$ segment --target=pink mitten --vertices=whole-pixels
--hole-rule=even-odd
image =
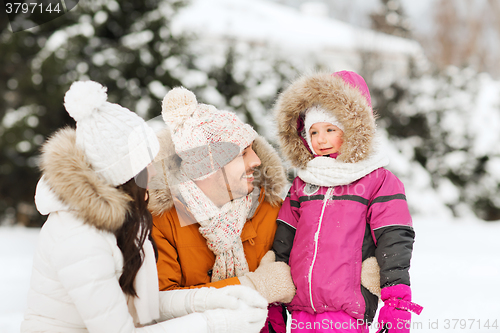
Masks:
[[[381,291],[381,297],[384,302],[384,306],[380,310],[378,318],[379,328],[377,333],[409,333],[411,325],[411,315],[410,311],[419,315],[423,309],[421,306],[411,302],[411,290],[409,286],[403,284],[399,284],[394,286],[383,288]]]

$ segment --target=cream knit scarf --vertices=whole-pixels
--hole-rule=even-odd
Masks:
[[[219,208],[203,193],[196,184],[185,175],[181,175],[182,182],[178,184],[178,189],[188,208],[200,225],[199,230],[202,236],[207,240],[208,248],[217,256],[213,267],[212,282],[243,275],[249,271],[248,264],[246,260],[241,239],[241,233],[251,207],[252,207],[252,194],[243,197],[229,202]]]

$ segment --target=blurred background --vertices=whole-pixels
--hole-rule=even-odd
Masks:
[[[370,87],[381,130],[385,133],[394,156],[393,170],[418,200],[410,203],[414,212],[424,211],[457,216],[475,216],[487,221],[500,220],[500,98],[500,0],[332,0],[314,1],[286,0],[190,0],[158,0],[136,1],[93,0],[81,2],[68,13],[54,20],[28,30],[12,33],[7,18],[0,19],[0,220],[3,225],[41,226],[44,220],[37,212],[32,201],[35,187],[40,174],[37,167],[39,148],[51,133],[62,126],[75,124],[63,108],[63,96],[73,81],[91,79],[107,85],[111,101],[120,103],[148,120],[161,114],[160,102],[167,91],[175,86],[182,85],[196,92],[200,101],[236,112],[272,142],[276,142],[270,111],[278,93],[297,75],[317,70],[355,70],[365,78]]]
[[[29,278],[31,252],[36,235],[45,218],[38,213],[32,200],[40,174],[38,167],[39,148],[53,132],[62,126],[75,126],[63,107],[63,96],[73,81],[91,79],[108,87],[109,100],[127,107],[148,120],[160,115],[162,97],[173,87],[181,85],[195,92],[199,101],[234,111],[277,147],[271,111],[278,93],[300,74],[321,71],[353,70],[364,76],[371,90],[373,105],[379,116],[378,125],[392,162],[388,168],[405,183],[407,198],[416,223],[417,239],[412,269],[415,273],[416,288],[430,298],[437,287],[453,286],[445,293],[446,299],[432,303],[422,326],[431,329],[431,324],[440,319],[439,328],[444,328],[444,319],[482,312],[481,331],[487,318],[492,323],[499,307],[492,300],[499,297],[498,288],[491,287],[500,277],[500,260],[493,255],[500,250],[500,0],[82,0],[69,12],[45,24],[14,34],[3,11],[0,13],[0,260],[7,266],[0,292],[18,301],[15,316],[20,323],[26,295],[8,293],[9,283]],[[463,285],[475,285],[487,295],[497,289],[497,297],[480,298],[477,292],[464,298]],[[459,302],[450,315],[449,303]],[[12,303],[0,307],[0,313],[12,307]]]

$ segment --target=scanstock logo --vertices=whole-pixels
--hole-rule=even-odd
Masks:
[[[38,26],[53,20],[67,13],[77,5],[79,1],[75,0],[15,0],[11,1],[7,0],[3,0],[3,9],[9,21],[12,32],[18,32]]]

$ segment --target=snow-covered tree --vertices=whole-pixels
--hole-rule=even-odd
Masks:
[[[278,94],[291,80],[298,75],[298,71],[293,64],[285,60],[278,54],[269,50],[265,47],[258,47],[245,43],[235,41],[228,44],[223,65],[213,64],[208,71],[209,82],[214,82],[216,89],[222,98],[216,104],[220,107],[233,110],[241,116],[245,122],[250,124],[262,135],[275,142],[273,135],[275,128],[272,122],[272,108]],[[200,96],[205,96],[207,93],[205,88],[200,91]]]
[[[200,102],[212,104],[219,108],[235,111],[262,134],[268,136],[272,131],[270,110],[278,92],[296,73],[294,67],[266,48],[233,41],[228,43],[220,54],[208,52],[196,42],[196,36],[188,36],[181,32],[171,32],[170,23],[178,9],[184,5],[183,0],[157,0],[117,2],[113,0],[94,0],[82,2],[66,15],[31,30],[15,33],[4,30],[0,36],[0,61],[11,64],[0,69],[0,94],[5,97],[0,100],[0,148],[2,155],[0,162],[0,217],[7,215],[26,224],[39,225],[43,220],[34,209],[33,196],[39,175],[37,164],[38,149],[48,135],[64,125],[75,125],[62,106],[63,96],[73,81],[91,79],[99,82],[108,87],[109,100],[120,104],[148,119],[159,115],[161,111],[161,100],[171,87],[182,85],[195,92]]]
[[[498,194],[500,189],[500,149],[497,144],[500,139],[500,82],[493,80],[489,75],[478,73],[471,68],[461,69],[449,67],[444,71],[422,74],[392,82],[389,86],[372,89],[380,119],[379,124],[387,130],[393,143],[409,160],[418,162],[431,176],[430,186],[434,188],[442,201],[451,208],[455,215],[462,216],[473,213],[484,220],[500,220],[500,202]]]
[[[188,41],[182,36],[173,36],[169,28],[171,18],[183,4],[182,0],[115,1],[111,0],[83,1],[68,13],[54,20],[29,30],[15,33],[4,28],[0,35],[0,95],[0,177],[0,217],[6,213],[16,219],[24,219],[27,224],[39,224],[41,220],[33,207],[33,196],[39,173],[37,169],[37,152],[46,137],[60,126],[75,124],[63,108],[63,96],[73,81],[81,79],[93,79],[108,87],[110,102],[117,102],[147,118],[160,113],[160,101],[167,88],[180,84],[179,76],[188,71],[191,61],[190,55],[183,51]]]

